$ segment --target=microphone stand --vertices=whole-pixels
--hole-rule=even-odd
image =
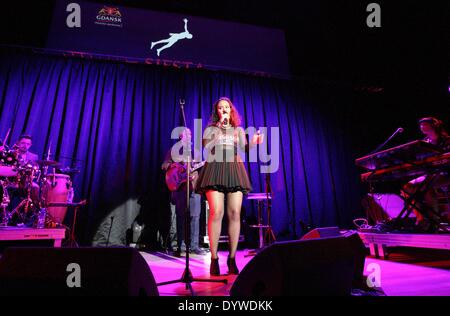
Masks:
[[[403,128],[399,127],[389,138],[375,149],[368,154],[366,155],[371,155],[376,153],[382,149],[386,144],[398,134],[403,132]],[[369,191],[372,192],[373,190],[372,184],[369,181]]]
[[[376,148],[376,149],[369,153],[370,154],[376,153],[377,152],[382,148],[393,138],[399,133],[401,133],[403,132],[403,128],[400,127],[383,143]]]
[[[190,176],[190,172],[191,166],[190,162],[191,158],[191,146],[189,146],[188,152],[183,154],[186,158],[187,177],[186,186],[186,206],[184,215],[185,236],[184,240],[185,240],[186,247],[185,268],[182,277],[179,279],[158,283],[155,285],[160,286],[177,283],[184,283],[186,290],[190,290],[192,296],[195,296],[195,293],[192,287],[191,282],[212,282],[228,284],[228,279],[205,279],[193,278],[192,274],[189,267],[190,234],[190,183],[191,185]],[[180,99],[180,106],[183,118],[184,127],[187,128],[186,120],[185,116],[184,107],[185,101]]]
[[[113,224],[114,216],[111,216],[110,219],[111,219],[111,223],[109,229],[107,240],[105,248],[106,247],[108,247],[110,239],[110,235]]]

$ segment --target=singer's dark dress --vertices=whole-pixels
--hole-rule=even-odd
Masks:
[[[199,175],[196,188],[197,193],[202,194],[209,190],[213,190],[225,193],[229,193],[241,191],[245,194],[252,190],[252,187],[243,162],[237,151],[239,145],[243,150],[246,146],[245,135],[242,128],[230,129],[229,130],[210,125],[205,132],[205,138],[210,138],[211,141],[206,145],[212,155],[208,155],[207,160]],[[215,155],[216,158],[211,157]]]

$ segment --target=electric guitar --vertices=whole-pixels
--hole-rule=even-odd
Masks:
[[[166,184],[170,191],[177,191],[182,184],[187,181],[187,172],[186,165],[178,162],[173,162],[167,170],[165,177]],[[206,161],[200,162],[191,164],[190,177],[190,181],[193,181],[192,174],[193,172],[199,169],[204,165]]]

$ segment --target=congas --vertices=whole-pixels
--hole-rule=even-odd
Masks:
[[[47,205],[54,203],[69,203],[73,192],[72,183],[69,175],[61,174],[50,174],[46,176],[47,179],[44,185],[43,191],[43,195],[45,199]],[[53,221],[58,224],[62,224],[66,215],[67,207],[58,206],[56,207],[51,206],[47,208],[47,213]]]

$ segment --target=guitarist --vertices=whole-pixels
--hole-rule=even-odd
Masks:
[[[198,172],[197,170],[190,173],[190,252],[201,255],[206,254],[199,246],[199,227],[201,207],[201,196],[194,192],[197,179],[198,179]],[[171,203],[175,205],[177,238],[177,249],[174,256],[181,257],[183,240],[184,242],[185,229],[184,225],[185,219],[186,200],[187,180],[177,185],[171,196]],[[170,149],[161,168],[167,172],[173,172],[178,173],[178,177],[181,178],[186,174],[186,164],[183,162],[174,162],[171,156],[171,151]],[[191,132],[187,127],[180,133],[179,138],[183,145],[183,148],[192,148],[191,137]],[[195,160],[194,162],[191,156],[192,165],[195,165]]]

